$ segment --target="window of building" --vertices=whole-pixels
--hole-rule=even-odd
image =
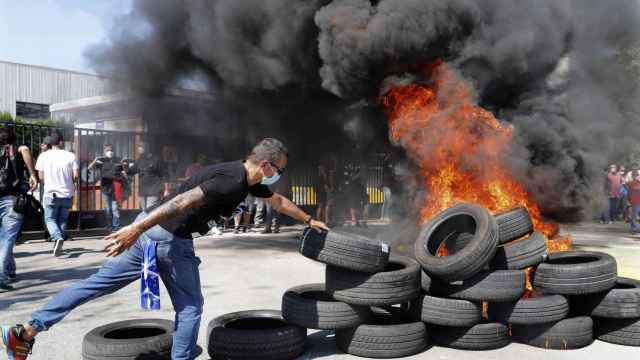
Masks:
[[[50,116],[49,105],[45,104],[41,104],[24,102],[16,102],[16,116],[26,119],[48,119]]]

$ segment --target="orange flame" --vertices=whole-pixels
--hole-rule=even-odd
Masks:
[[[459,202],[470,202],[477,203],[496,213],[523,206],[528,209],[535,227],[549,239],[558,233],[558,225],[543,222],[540,208],[521,183],[516,180],[503,162],[509,152],[513,131],[512,127],[497,120],[492,113],[477,106],[472,92],[468,84],[457,76],[447,65],[439,61],[426,68],[422,74],[431,81],[427,84],[413,83],[394,87],[383,96],[383,103],[387,110],[390,133],[393,140],[403,146],[408,154],[419,167],[419,175],[428,191],[421,200],[423,205],[419,218],[423,224],[437,213]]]

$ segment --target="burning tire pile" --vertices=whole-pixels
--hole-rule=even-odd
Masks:
[[[545,237],[535,230],[526,209],[520,208],[493,216],[484,208],[470,204],[461,204],[442,212],[424,225],[415,245],[415,259],[391,254],[388,245],[361,236],[336,232],[321,234],[307,228],[301,237],[300,253],[306,257],[327,264],[324,284],[298,285],[287,290],[282,299],[282,320],[292,328],[269,339],[285,346],[276,354],[267,342],[256,346],[266,352],[252,351],[256,359],[292,359],[304,352],[305,329],[334,330],[337,347],[346,353],[367,358],[393,358],[412,355],[426,350],[430,344],[465,350],[491,350],[516,342],[547,349],[577,349],[591,344],[595,338],[622,345],[640,346],[640,281],[618,277],[615,259],[603,252],[567,252],[548,254]],[[212,358],[238,359],[248,358],[242,346],[250,337],[230,347],[222,343],[208,342]],[[225,349],[223,358],[217,349]]]

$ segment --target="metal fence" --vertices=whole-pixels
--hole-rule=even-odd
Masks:
[[[112,144],[116,155],[124,159],[133,159],[137,156],[136,151],[137,145],[143,141],[159,153],[161,139],[156,139],[151,135],[139,132],[126,132],[31,124],[7,122],[0,122],[0,126],[8,126],[14,128],[19,144],[29,145],[35,160],[39,156],[44,137],[55,131],[63,134],[66,149],[75,153],[80,165],[80,180],[75,196],[68,226],[69,230],[81,230],[102,228],[105,222],[100,188],[96,172],[89,171],[88,166],[97,156],[102,156],[104,144]],[[317,194],[313,184],[317,168],[309,166],[300,166],[292,169],[288,177],[289,194],[294,202],[300,206],[311,208],[317,204]],[[364,165],[366,173],[366,186],[370,204],[377,205],[383,203],[384,197],[380,189],[383,175],[383,163],[381,155],[375,155]],[[134,218],[139,210],[138,197],[138,176],[130,177],[130,196],[124,200],[121,207],[122,211],[123,223]],[[169,182],[177,185],[176,174],[182,171],[175,170]],[[43,224],[39,223],[27,230],[42,230]],[[42,190],[35,196],[42,200]],[[173,164],[167,164],[168,168]]]

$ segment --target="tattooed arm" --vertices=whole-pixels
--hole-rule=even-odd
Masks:
[[[133,223],[106,237],[109,243],[104,249],[108,251],[107,256],[116,256],[133,245],[141,234],[156,225],[172,218],[178,215],[188,209],[198,207],[205,203],[205,197],[201,188],[198,186],[188,191],[178,195],[152,211],[148,216],[141,220]]]

